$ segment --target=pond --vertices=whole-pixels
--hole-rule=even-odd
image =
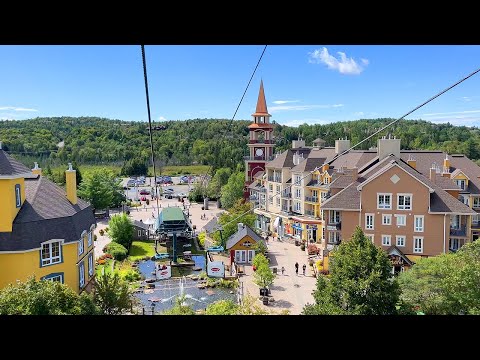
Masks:
[[[197,286],[198,282],[186,277],[187,275],[194,274],[198,274],[202,271],[194,271],[191,266],[173,267],[172,272],[173,278],[165,280],[156,280],[154,289],[146,289],[133,295],[140,301],[139,312],[142,313],[142,306],[147,314],[151,314],[153,309],[154,313],[160,313],[165,310],[170,309],[175,303],[177,296],[185,295],[185,302],[195,310],[201,310],[206,308],[209,304],[218,300],[229,299],[236,301],[236,289],[233,289],[234,294],[229,293],[232,289],[214,288],[199,289]],[[149,260],[139,262],[138,269],[145,278],[153,278],[152,272],[155,270],[155,261]],[[198,267],[205,271],[205,257],[201,255],[193,255],[192,258],[195,262],[195,267]]]

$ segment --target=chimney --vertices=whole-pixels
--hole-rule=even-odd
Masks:
[[[447,153],[443,162],[443,169],[442,176],[446,177],[450,177],[450,161],[448,157],[448,155]]]
[[[33,167],[32,172],[33,174],[42,175],[42,169],[38,167],[38,163],[36,162],[34,162],[34,169]]]
[[[400,139],[396,139],[394,136],[393,140],[389,135],[389,138],[383,137],[382,139],[378,139],[378,144],[377,148],[379,160],[380,161],[382,160],[391,154],[392,154],[398,158],[400,158]]]
[[[435,183],[436,173],[437,173],[436,170],[436,165],[434,164],[432,164],[432,167],[430,169],[430,177],[429,177],[431,182],[434,183]]]
[[[243,223],[239,223],[237,224],[238,230],[238,231],[242,230],[244,228],[244,224]]]
[[[337,139],[339,140],[335,140],[335,154],[340,154],[351,147],[350,142],[350,140],[344,139]]]
[[[329,164],[323,164],[322,167],[322,173],[328,170],[329,168]]]
[[[413,155],[409,154],[409,157],[407,161],[408,165],[413,168],[416,169],[416,160],[411,156]]]
[[[293,140],[292,143],[292,149],[295,149],[305,147],[305,141],[301,139],[296,139],[298,140]]]
[[[77,171],[72,168],[72,163],[68,163],[69,168],[66,171],[66,185],[67,199],[74,205],[78,204],[77,203],[76,172]]]
[[[359,168],[356,167],[352,168],[352,177],[353,181],[357,181],[358,177],[358,169]]]

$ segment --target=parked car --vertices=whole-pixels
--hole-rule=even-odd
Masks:
[[[187,197],[187,194],[182,192],[180,194],[179,192],[177,196],[181,198]]]
[[[167,188],[162,191],[165,193],[174,193],[174,189],[172,188]]]
[[[142,189],[141,191],[140,189],[140,194],[143,195],[149,195],[150,193],[150,191],[146,189]]]

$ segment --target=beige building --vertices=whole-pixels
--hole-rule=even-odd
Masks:
[[[323,147],[324,143],[321,139],[314,140],[314,147],[306,147],[303,140],[294,141],[291,149],[279,154],[265,166],[265,172],[259,173],[249,187],[250,199],[254,202],[258,228],[287,240],[315,241],[327,252],[343,240],[350,238],[357,224],[373,242],[387,251],[398,265],[396,272],[423,256],[430,256],[457,250],[464,244],[479,237],[480,223],[480,167],[463,155],[449,155],[441,151],[400,150],[400,139],[383,138],[378,140],[378,147],[368,150],[353,150],[341,156],[335,157],[351,146],[349,140],[342,139],[336,140],[335,147]]]

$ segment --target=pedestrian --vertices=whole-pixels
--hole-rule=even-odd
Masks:
[[[285,269],[283,265],[281,269],[282,275],[284,275],[284,274]]]
[[[295,264],[295,270],[297,277],[298,275],[299,265],[297,261]]]
[[[303,268],[302,266],[303,270],[303,274],[305,277],[306,273],[306,264],[303,264]]]

